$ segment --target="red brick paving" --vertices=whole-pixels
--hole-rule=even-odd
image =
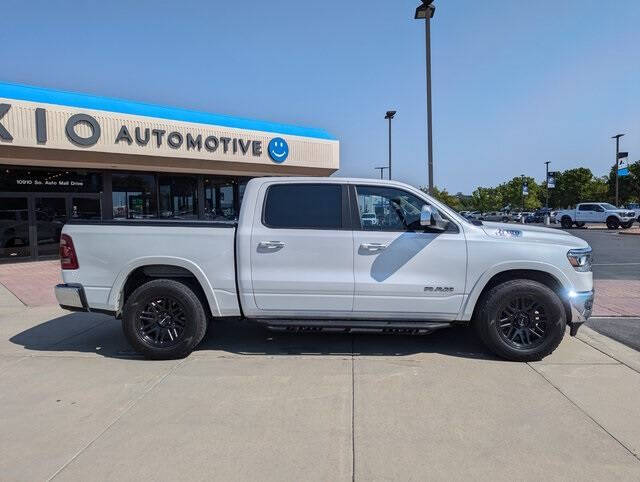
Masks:
[[[30,306],[57,305],[53,291],[53,287],[61,281],[59,260],[8,264],[0,264],[0,282],[26,305]],[[640,280],[594,280],[596,293],[593,316],[640,316]]]
[[[62,282],[60,271],[60,262],[57,260],[48,261],[26,262],[11,264],[0,264],[0,282],[27,306],[34,306],[53,305],[57,304],[53,290],[55,285]]]
[[[596,293],[594,305],[594,316],[640,316],[640,280],[595,280],[594,285]]]

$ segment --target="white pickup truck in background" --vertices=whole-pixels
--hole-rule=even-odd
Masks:
[[[186,357],[204,337],[208,323],[222,317],[243,317],[277,330],[357,331],[420,334],[455,325],[473,325],[483,342],[500,357],[520,361],[539,360],[559,346],[568,324],[573,335],[591,313],[593,294],[590,247],[585,241],[558,230],[468,220],[416,188],[398,182],[363,179],[317,178],[257,178],[247,184],[238,222],[134,220],[71,223],[64,226],[61,241],[62,284],[54,288],[60,306],[71,310],[107,312],[122,320],[123,331],[133,348],[151,359]]]
[[[636,215],[634,211],[627,209],[620,209],[609,203],[581,203],[576,206],[576,209],[562,210],[558,211],[555,218],[560,221],[562,228],[569,229],[574,226],[581,227],[588,223],[599,223],[606,224],[608,229],[617,229],[621,227],[626,230],[631,227],[635,219]]]

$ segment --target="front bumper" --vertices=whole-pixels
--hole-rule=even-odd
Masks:
[[[568,296],[572,315],[572,319],[570,325],[570,333],[573,337],[577,334],[578,328],[592,315],[594,296],[594,290],[589,291],[579,292],[570,292]]]
[[[79,284],[57,284],[54,289],[55,295],[58,302],[61,307],[70,311],[81,311],[85,312],[90,310],[89,309],[83,287]]]

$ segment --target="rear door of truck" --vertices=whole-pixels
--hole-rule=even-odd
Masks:
[[[350,224],[348,187],[342,183],[316,182],[292,181],[276,181],[261,186],[251,232],[251,279],[256,307],[272,316],[284,315],[338,312],[351,312],[353,307],[354,280],[353,265],[353,234]]]

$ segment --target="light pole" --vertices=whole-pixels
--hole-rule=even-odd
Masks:
[[[422,4],[417,7],[415,13],[414,19],[425,19],[426,53],[426,82],[427,104],[427,133],[428,155],[428,170],[429,194],[433,195],[433,169],[432,136],[432,113],[431,90],[431,60],[430,37],[430,22],[434,15],[436,6],[432,5],[433,0],[421,0]]]
[[[389,169],[389,167],[385,166],[381,166],[383,167],[376,167],[373,169],[379,169],[380,171],[380,179],[383,179],[383,172],[385,169]]]
[[[388,119],[388,147],[389,151],[388,156],[388,170],[389,180],[391,180],[392,173],[391,166],[392,153],[391,142],[391,122],[395,115],[397,111],[387,111],[385,115],[385,119]],[[382,176],[382,170],[381,173]]]
[[[616,208],[618,207],[619,193],[619,181],[618,176],[619,158],[619,141],[620,137],[624,136],[626,134],[618,134],[611,137],[613,139],[615,139],[616,143],[615,169],[615,204]]]
[[[550,163],[550,161],[546,161],[545,163],[546,167],[546,178],[545,182],[546,188],[546,201],[545,206],[548,210],[549,204],[549,188],[548,184],[549,180],[549,171],[548,167]]]

